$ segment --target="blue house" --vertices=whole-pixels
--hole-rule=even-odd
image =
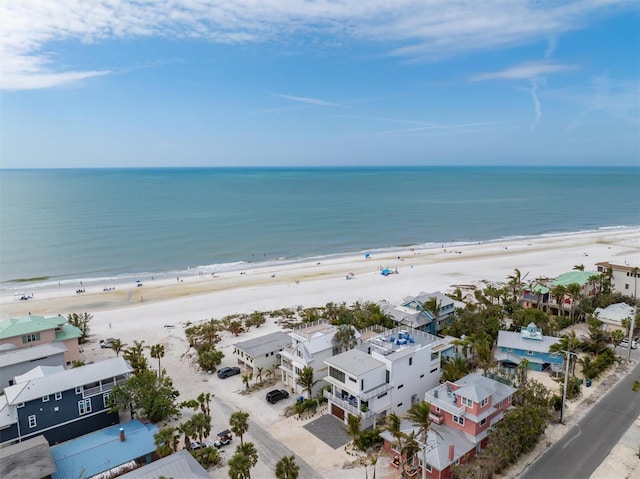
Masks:
[[[138,420],[133,420],[93,432],[50,448],[57,471],[52,475],[52,479],[60,479],[90,477],[109,471],[116,470],[121,473],[131,470],[145,464],[151,463],[153,454],[156,450],[154,435],[159,430],[154,424],[144,424]]]
[[[450,322],[457,308],[462,308],[466,305],[463,302],[455,300],[447,296],[439,291],[431,293],[420,292],[418,296],[409,296],[403,299],[402,307],[409,311],[413,311],[417,314],[411,319],[414,324],[399,324],[399,326],[404,325],[436,335],[440,333],[444,326]],[[430,311],[425,310],[423,306],[426,302],[435,298],[438,309],[437,315]]]
[[[67,370],[56,367],[48,367],[40,366],[26,374],[15,378],[16,384],[4,389],[4,395],[0,396],[0,444],[22,441],[40,434],[44,435],[50,444],[56,444],[105,427],[119,423],[118,413],[110,413],[107,406],[110,392],[113,387],[126,381],[132,369],[122,358],[113,358],[107,360]]]
[[[511,369],[516,368],[525,358],[528,362],[528,369],[540,371],[550,368],[555,372],[561,371],[563,363],[563,354],[550,352],[550,347],[554,344],[558,343],[561,339],[554,337],[544,336],[541,329],[537,327],[533,322],[526,327],[521,328],[521,332],[499,331],[497,343],[497,351],[495,356],[496,361],[506,368]]]

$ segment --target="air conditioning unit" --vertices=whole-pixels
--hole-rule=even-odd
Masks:
[[[57,406],[55,407],[54,408],[54,412],[58,412],[59,411],[59,407]]]

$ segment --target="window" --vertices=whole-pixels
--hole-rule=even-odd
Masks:
[[[385,392],[377,396],[378,399],[382,398],[386,396],[387,396],[387,392]]]
[[[78,400],[78,405],[79,415],[83,415],[92,412],[91,403],[91,398],[79,401]]]
[[[438,367],[436,367],[430,370],[430,374],[431,374],[435,373],[438,369]]]
[[[403,403],[402,402],[398,404],[397,405],[398,408],[402,407]]]
[[[55,395],[55,400],[61,400],[62,398],[62,392],[56,392]]]
[[[481,401],[481,407],[485,407],[488,403],[489,399],[487,398],[486,398]]]
[[[357,379],[350,376],[348,377],[350,381],[356,383],[357,381]]]
[[[464,425],[464,419],[463,417],[455,416],[456,415],[452,416],[453,420],[453,422],[457,423],[460,425]]]
[[[435,410],[436,412],[440,412],[441,411],[439,407],[437,406],[436,405]]]
[[[29,417],[28,415],[28,420],[29,428],[35,428],[37,425],[36,416],[34,415],[30,415]]]
[[[527,354],[530,355],[534,355],[534,352],[532,351],[528,351]]]
[[[512,398],[510,395],[507,399],[507,402],[510,403],[511,403],[512,399]]]
[[[81,394],[82,394],[83,389],[82,386],[77,386],[75,389],[75,391],[76,395]]]
[[[629,288],[629,284],[625,284],[625,290],[628,290]]]
[[[31,333],[22,336],[22,342],[23,344],[33,342],[40,340],[40,333]]]
[[[23,401],[21,404],[20,402],[17,406],[17,408],[23,408],[25,404],[24,403]]]
[[[330,366],[329,369],[329,375],[335,379],[336,379],[341,382],[345,382],[345,373],[334,368]]]
[[[106,392],[104,393],[103,394],[103,404],[105,408],[107,407],[109,402],[110,392]]]
[[[425,470],[428,472],[432,472],[432,466],[428,463],[426,463],[425,466]]]
[[[468,407],[473,407],[473,403],[470,399],[463,397],[462,398],[462,404]]]
[[[411,356],[409,359],[409,365],[410,367],[413,363],[413,359]]]
[[[402,389],[404,385],[402,384],[397,387],[398,390]]]
[[[42,398],[42,402],[48,402],[50,398],[49,395],[44,396]]]
[[[488,419],[484,418],[480,421],[480,426],[484,426],[486,424],[487,420]]]
[[[424,378],[424,374],[422,374],[421,373],[420,378]]]

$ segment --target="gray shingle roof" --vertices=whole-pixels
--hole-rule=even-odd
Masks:
[[[255,357],[275,351],[279,351],[291,343],[291,338],[285,333],[281,331],[272,333],[249,340],[237,343],[232,345],[237,349],[242,351],[251,357]]]
[[[478,402],[493,395],[493,404],[496,404],[516,392],[515,388],[476,373],[472,373],[454,382],[460,387],[455,392],[456,396],[464,397],[473,401]]]
[[[59,372],[41,377],[32,379],[29,381],[5,388],[5,394],[10,405],[17,404],[67,390],[97,381],[130,373],[132,369],[123,358],[118,357]]]

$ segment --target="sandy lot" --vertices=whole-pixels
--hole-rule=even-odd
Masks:
[[[351,477],[364,477],[364,469],[341,469],[354,459],[341,448],[335,451],[304,430],[301,421],[281,416],[283,407],[272,407],[264,401],[264,391],[247,396],[240,394],[243,385],[239,375],[223,381],[201,372],[193,365],[184,334],[184,324],[236,313],[246,313],[284,308],[322,306],[329,302],[380,301],[400,302],[404,296],[439,290],[448,293],[458,286],[479,284],[481,280],[503,282],[517,267],[527,281],[540,277],[553,277],[572,269],[574,265],[583,264],[587,270],[595,270],[594,263],[602,261],[640,263],[640,229],[627,230],[605,230],[601,232],[464,246],[454,250],[400,250],[366,259],[362,257],[344,257],[318,263],[310,262],[230,273],[203,276],[196,273],[192,276],[169,280],[144,279],[142,288],[132,284],[118,284],[115,291],[104,292],[101,287],[87,288],[85,293],[59,288],[37,292],[32,300],[24,301],[10,294],[0,297],[0,315],[2,319],[28,314],[51,315],[88,312],[93,315],[91,330],[94,341],[85,347],[84,354],[89,361],[114,355],[112,350],[101,350],[97,344],[98,338],[117,337],[129,345],[134,340],[144,340],[146,345],[163,343],[166,351],[162,363],[185,399],[196,397],[200,392],[211,392],[232,408],[251,411],[251,418],[325,477]],[[279,326],[271,318],[267,323],[236,338],[225,332],[219,347],[226,355],[222,365],[233,365],[232,344],[278,330]],[[381,458],[377,466],[377,478],[398,478],[398,472],[388,467],[388,459]],[[269,464],[259,460],[254,477],[274,477]],[[226,418],[214,409],[213,432],[226,425]],[[549,428],[548,440],[552,441],[560,437],[567,425]],[[212,471],[212,477],[227,477],[226,467]],[[399,273],[383,277],[378,270],[389,267]],[[594,384],[587,394],[597,394],[598,385]],[[517,472],[510,473],[506,477],[517,477]],[[344,279],[353,272],[353,280]],[[149,363],[155,368],[155,359]]]

